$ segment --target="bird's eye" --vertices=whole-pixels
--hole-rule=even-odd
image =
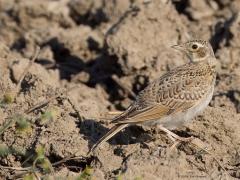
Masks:
[[[199,47],[198,46],[197,44],[193,44],[192,47],[193,50],[195,50]]]

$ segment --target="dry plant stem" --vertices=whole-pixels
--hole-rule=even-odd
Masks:
[[[25,111],[23,112],[27,114],[28,114],[32,112],[37,109],[41,108],[45,106],[55,99],[59,97],[63,94],[65,94],[75,89],[76,88],[78,87],[76,86],[73,87],[68,89],[64,92],[63,93],[54,95],[54,96],[47,100],[44,100],[34,105]]]
[[[7,119],[11,119],[4,125],[3,124],[3,128],[2,126],[0,130],[0,135],[8,128],[14,123],[15,123],[16,119],[17,118],[12,117],[8,117]]]
[[[34,172],[33,173],[37,180],[41,180],[41,178],[36,174],[38,173]]]
[[[20,171],[28,171],[32,169],[32,167],[28,167],[24,168],[20,167],[14,167],[4,166],[0,165],[0,168],[5,169],[15,170]]]
[[[15,98],[17,94],[18,94],[20,90],[21,84],[24,78],[31,67],[39,55],[40,51],[40,48],[41,47],[37,46],[36,51],[33,57],[30,61],[28,65],[24,70],[19,79],[17,84],[15,97],[13,98]]]
[[[209,151],[204,146],[202,142],[201,140],[197,138],[192,137],[186,138],[182,138],[173,133],[167,129],[161,126],[158,126],[159,128],[169,135],[169,138],[174,141],[174,142],[172,146],[170,147],[170,151],[171,151],[182,141],[188,142],[193,145],[199,148],[213,157],[213,158],[226,173],[230,176],[230,175],[227,171],[223,166],[219,160]],[[171,138],[171,136],[177,140],[178,141],[175,141]],[[201,142],[196,141],[199,140],[201,141]]]
[[[40,158],[36,158],[33,163],[32,168],[35,169],[36,169],[36,164],[39,159]],[[36,176],[35,173],[33,174]],[[36,177],[36,178],[37,178],[38,177]]]
[[[21,178],[25,175],[29,173],[29,171],[24,171],[26,172],[14,172],[15,174],[8,177],[8,179],[12,179],[10,180],[15,179],[13,180],[21,179],[21,180],[24,178]]]
[[[124,112],[120,111],[111,111],[107,113],[110,115],[118,115]]]
[[[23,168],[21,167],[17,167],[1,166],[0,164],[0,168],[3,169],[7,169],[17,171],[25,171],[25,172],[18,174],[17,174],[11,179],[16,179],[17,177],[21,177],[26,174],[29,173],[33,173],[35,177],[37,180],[41,180],[41,179],[36,172],[37,170],[36,165],[36,161],[39,159],[36,159],[33,164],[33,166]]]
[[[227,174],[227,175],[231,176],[230,175],[226,169],[225,169],[221,163],[210,151],[206,149],[207,148],[202,145],[204,144],[201,144],[195,140],[199,139],[197,138],[195,138],[191,141],[190,142],[191,144],[199,148],[213,157],[213,158],[218,164]],[[199,140],[202,142],[200,139]]]
[[[5,177],[7,177],[7,171],[4,169],[0,167],[0,169]]]
[[[22,177],[27,174],[32,173],[33,173],[36,178],[35,174],[37,173],[33,170],[31,170],[27,171],[18,173],[16,173],[8,178],[11,179],[15,179],[13,180],[18,179],[22,179],[20,180],[24,179]]]
[[[56,95],[51,98],[47,100],[44,100],[34,105],[30,108],[25,111],[24,112],[24,113],[28,114],[32,112],[37,109],[41,108],[45,106],[58,97],[60,96],[58,95]]]
[[[23,163],[21,163],[22,166],[31,159],[34,155],[35,154],[32,154],[28,156],[29,157],[25,159]]]
[[[52,162],[52,166],[56,166],[62,163],[66,162],[70,160],[83,159],[85,159],[81,156],[77,156],[71,155],[69,156],[68,156],[64,158],[57,162],[53,163]]]
[[[127,94],[134,98],[136,97],[136,94],[128,87],[124,85],[116,75],[112,75],[112,78],[125,92],[126,90]]]
[[[87,116],[89,117],[81,117],[83,118],[92,119],[96,119],[101,120],[105,122],[110,123],[108,122],[112,120],[112,115],[113,116],[115,116],[120,114],[124,112],[120,111],[109,111],[111,112],[107,112],[105,115],[97,117],[91,116],[92,117]],[[107,117],[107,115],[110,115],[111,117]]]
[[[76,107],[72,101],[69,97],[67,97],[68,101],[72,107],[75,112],[77,113],[77,116],[81,123],[85,118],[80,114],[80,113],[78,109]]]

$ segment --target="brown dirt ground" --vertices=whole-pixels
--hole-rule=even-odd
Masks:
[[[87,167],[91,167],[91,179],[240,179],[240,46],[240,0],[204,0],[200,1],[188,0],[107,0],[60,0],[56,1],[46,0],[39,1],[35,0],[22,1],[16,0],[0,0],[0,96],[1,100],[0,117],[0,124],[2,128],[13,117],[24,116],[29,122],[30,126],[29,130],[23,133],[19,132],[15,122],[0,135],[0,179],[14,179],[23,177],[32,174],[20,168],[32,166],[36,147],[44,146],[45,156],[53,165],[53,172],[44,174],[40,166],[34,175],[51,179],[82,179]],[[219,61],[219,68],[214,96],[208,108],[191,123],[180,129],[173,131],[180,135],[196,137],[209,147],[210,154],[188,144],[182,144],[176,149],[170,149],[172,143],[165,134],[155,128],[149,128],[137,126],[128,128],[106,143],[92,156],[86,156],[89,149],[111,126],[108,111],[123,110],[134,100],[135,95],[150,82],[167,71],[187,61],[180,54],[172,50],[169,46],[185,41],[191,38],[202,38],[210,41],[213,46],[216,56]],[[41,46],[41,51],[36,61],[29,70],[21,84],[20,91],[13,103],[7,103],[2,100],[7,97],[12,97],[16,89],[16,82],[28,64],[35,51],[36,46]],[[58,95],[45,106],[27,114],[23,112],[35,104]],[[54,116],[45,121],[41,121],[41,114],[51,111]],[[80,158],[57,163],[61,160],[72,155]],[[6,170],[6,166],[19,168]],[[66,93],[67,88],[77,87]],[[8,148],[7,152],[3,152],[3,148]]]

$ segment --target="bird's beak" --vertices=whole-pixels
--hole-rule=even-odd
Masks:
[[[185,48],[181,45],[174,45],[172,46],[171,47],[171,48],[182,51],[185,51]]]

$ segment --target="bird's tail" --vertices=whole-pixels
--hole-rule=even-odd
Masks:
[[[88,153],[88,154],[95,151],[98,146],[99,146],[103,143],[107,141],[116,134],[120,131],[128,126],[128,124],[118,124],[114,126],[103,136],[103,137],[99,139],[97,143],[94,144]]]

